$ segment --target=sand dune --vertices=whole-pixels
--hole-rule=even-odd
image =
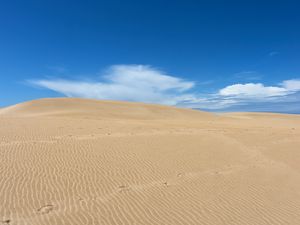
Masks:
[[[134,103],[60,98],[36,100],[5,108],[0,110],[0,224],[53,225],[128,224],[171,225],[182,224],[225,225],[238,224],[259,225],[300,224],[300,116],[262,113],[235,113],[218,115],[197,111],[163,106]]]

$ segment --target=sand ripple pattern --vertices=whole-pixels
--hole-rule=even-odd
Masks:
[[[82,100],[51,100],[51,107],[41,111],[38,105],[47,106],[50,100],[43,100],[7,109],[0,115],[0,224],[21,225],[128,225],[136,224],[141,225],[222,225],[227,224],[250,225],[296,225],[300,224],[300,119],[296,116],[253,114],[237,114],[221,116],[203,114],[188,110],[170,109],[165,107],[124,103],[119,108],[117,103]],[[70,107],[76,105],[81,111],[61,111],[64,103]],[[115,112],[119,109],[128,111],[120,115]]]

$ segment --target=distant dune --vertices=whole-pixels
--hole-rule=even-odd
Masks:
[[[218,115],[194,110],[149,104],[64,98],[31,101],[0,109],[0,224],[27,225],[110,225],[114,224],[159,225],[193,224],[214,225],[300,225],[300,116],[268,113],[229,113]]]

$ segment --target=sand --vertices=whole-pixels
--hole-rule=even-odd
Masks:
[[[114,224],[159,225],[195,224],[212,225],[262,225],[266,224],[275,225],[283,224],[296,225],[300,224],[300,116],[265,113],[231,113],[218,115],[192,110],[163,106],[121,102],[59,98],[37,100],[20,104],[0,110],[0,224],[31,225],[110,225]]]

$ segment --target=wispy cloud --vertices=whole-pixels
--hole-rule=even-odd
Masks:
[[[48,69],[56,73],[60,73],[59,74],[67,72],[69,70],[64,66],[47,66]]]
[[[262,75],[256,71],[243,71],[241,72],[240,72],[233,74],[233,77],[234,79],[254,81],[255,80],[260,80],[262,79]]]
[[[57,79],[41,79],[28,81],[32,84],[55,91],[69,97],[77,97],[101,99],[133,101],[140,102],[165,104],[185,107],[218,110],[224,110],[240,106],[245,106],[263,104],[268,105],[286,102],[293,104],[300,101],[300,79],[283,80],[280,84],[269,86],[262,83],[237,83],[222,88],[210,94],[201,94],[200,87],[202,89],[201,82],[189,81],[166,73],[150,66],[140,65],[113,65],[101,77],[101,81],[88,81]]]
[[[275,51],[273,51],[269,53],[270,54],[268,55],[272,57],[279,54],[279,52]]]
[[[78,81],[58,79],[54,80],[36,80],[30,81],[31,83],[63,94],[69,97],[78,97],[102,99],[137,101],[151,103],[156,103],[174,105],[178,104],[180,100],[185,98],[184,93],[192,88],[195,84],[194,82],[186,81],[180,78],[168,75],[163,72],[149,66],[139,65],[116,65],[111,67],[110,67],[106,74],[103,75],[104,82],[96,82]]]

